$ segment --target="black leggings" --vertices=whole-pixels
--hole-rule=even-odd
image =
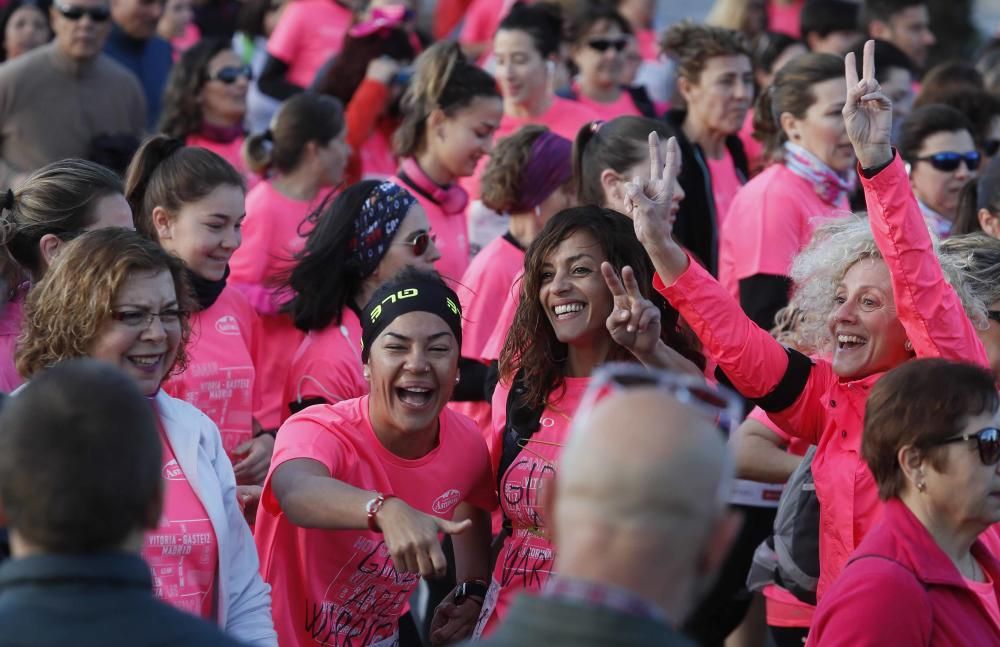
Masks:
[[[802,628],[796,628],[776,627],[768,625],[768,629],[773,643],[776,647],[803,647],[808,633],[808,629]]]

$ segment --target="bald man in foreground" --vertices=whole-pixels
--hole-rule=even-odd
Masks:
[[[554,484],[542,491],[557,553],[553,577],[541,595],[518,597],[502,626],[488,639],[476,644],[492,647],[631,646],[685,646],[694,645],[676,630],[709,587],[739,528],[739,518],[726,510],[719,490],[730,470],[723,438],[708,418],[680,403],[663,390],[635,388],[604,398],[585,420],[581,420],[562,454]]]

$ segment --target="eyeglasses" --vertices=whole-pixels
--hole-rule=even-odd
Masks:
[[[425,231],[420,231],[409,240],[405,241],[400,241],[401,244],[412,246],[412,252],[415,257],[422,256],[428,249],[432,241],[436,241],[436,235]]]
[[[69,20],[76,21],[80,19],[85,15],[90,17],[93,22],[104,22],[108,20],[110,16],[110,9],[106,7],[91,7],[69,6],[58,3],[52,4],[60,14]]]
[[[974,151],[964,154],[953,152],[942,152],[923,157],[916,158],[916,161],[928,161],[937,170],[945,172],[954,172],[963,160],[970,171],[978,169],[982,158],[978,152]]]
[[[627,45],[627,40],[623,38],[619,39],[603,38],[595,38],[587,41],[587,45],[591,48],[602,53],[612,48],[617,52],[622,52]]]
[[[1000,150],[1000,139],[988,139],[983,142],[983,151],[987,157],[994,157]]]
[[[988,427],[974,433],[964,434],[953,437],[933,443],[937,446],[975,439],[977,443],[977,447],[981,462],[986,466],[992,466],[1000,462],[1000,429],[993,427]]]
[[[151,324],[154,318],[159,318],[161,325],[165,328],[175,328],[180,326],[181,320],[185,313],[179,309],[168,309],[157,313],[147,310],[113,310],[110,314],[112,319],[123,324],[127,327],[139,330],[148,328]]]
[[[208,80],[216,80],[228,85],[236,82],[241,76],[248,81],[253,81],[253,73],[250,65],[244,65],[240,66],[227,66],[219,69],[215,72],[208,75]]]

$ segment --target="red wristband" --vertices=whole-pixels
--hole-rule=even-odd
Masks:
[[[376,522],[376,516],[388,499],[395,498],[393,494],[384,494],[377,491],[376,497],[369,501],[366,505],[368,527],[372,532],[379,533],[383,532]]]

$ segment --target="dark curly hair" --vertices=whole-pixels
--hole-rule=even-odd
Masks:
[[[518,203],[522,171],[532,158],[532,147],[536,139],[549,129],[545,126],[537,125],[526,125],[512,135],[503,139],[494,147],[481,179],[481,198],[484,205],[499,213],[509,212],[513,206]]]
[[[500,355],[500,375],[504,382],[511,383],[519,371],[523,373],[523,382],[526,388],[523,405],[530,408],[543,408],[550,394],[564,386],[567,346],[558,340],[538,297],[541,285],[541,269],[546,259],[559,244],[578,231],[587,232],[599,242],[610,264],[619,272],[626,265],[631,266],[643,296],[653,301],[661,311],[661,338],[668,345],[700,366],[704,366],[704,359],[692,342],[678,327],[679,314],[661,296],[651,290],[654,269],[646,253],[636,238],[631,222],[617,211],[595,206],[580,206],[561,211],[550,220],[527,250],[520,290],[520,301]],[[634,361],[634,357],[625,349],[614,344],[606,361]]]
[[[185,52],[171,69],[163,96],[163,110],[158,127],[158,132],[177,138],[184,138],[202,128],[203,116],[198,97],[207,79],[209,62],[220,52],[231,49],[231,42],[220,38],[207,38],[200,41]]]

